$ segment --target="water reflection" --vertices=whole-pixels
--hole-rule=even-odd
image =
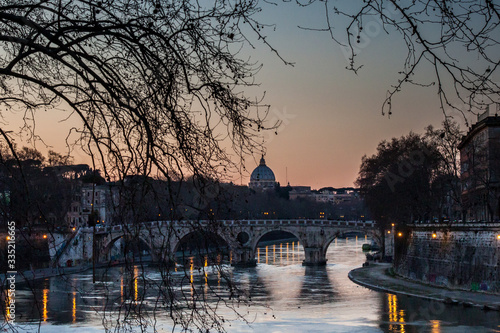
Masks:
[[[286,243],[281,243],[269,245],[265,245],[261,247],[257,247],[256,255],[258,264],[272,265],[276,265],[280,266],[285,265],[301,264],[304,258],[304,252],[303,248],[300,244],[300,242],[284,242]]]
[[[186,299],[190,302],[183,311],[187,311],[204,301],[211,302],[221,315],[229,318],[234,312],[218,305],[220,299],[214,298],[215,292],[225,302],[229,302],[231,295],[224,277],[231,277],[240,293],[241,302],[230,303],[252,323],[252,330],[239,321],[225,328],[230,332],[280,331],[303,332],[312,327],[319,332],[350,332],[353,327],[362,332],[450,332],[459,327],[463,330],[490,331],[499,330],[500,313],[495,311],[486,312],[476,308],[467,308],[371,291],[351,283],[347,277],[348,270],[358,267],[364,258],[359,245],[354,238],[332,242],[327,254],[329,264],[325,267],[302,267],[304,256],[302,245],[297,242],[286,242],[259,247],[256,252],[259,265],[253,268],[233,268],[221,257],[186,258],[185,265],[179,265],[177,271],[172,270],[166,278],[155,267],[117,267],[97,270],[97,283],[93,284],[91,271],[64,277],[48,279],[34,285],[34,293],[26,286],[20,286],[16,296],[16,314],[22,314],[18,321],[41,322],[45,325],[62,325],[60,331],[66,331],[69,326],[78,327],[82,325],[101,327],[103,314],[123,318],[123,309],[139,318],[155,309],[158,320],[167,331],[171,331],[171,322],[168,318],[168,310],[158,299],[161,292],[165,292],[165,278],[175,286],[169,291],[177,295],[185,292]],[[2,312],[8,315],[8,298],[4,295]],[[246,306],[245,300],[251,300],[250,306]]]
[[[431,333],[439,333],[441,332],[440,327],[440,322],[437,320],[431,320],[431,325],[432,329]]]
[[[137,266],[135,266],[134,269],[134,275],[133,279],[134,283],[134,301],[137,302],[138,300],[138,286],[139,270]]]
[[[73,291],[73,296],[72,305],[73,303],[72,310],[72,323],[75,323],[76,321],[76,293],[77,292]]]
[[[384,304],[383,310],[380,316],[380,328],[388,332],[403,332],[407,333],[428,332],[434,333],[451,332],[455,332],[459,327],[461,331],[488,332],[498,332],[500,327],[500,312],[496,311],[485,311],[479,308],[467,308],[455,305],[447,305],[441,302],[424,300],[405,296],[398,296],[390,294],[384,294],[383,300]]]
[[[10,303],[11,299],[8,295],[8,293],[6,293],[5,300],[5,318],[10,318],[11,313],[10,308]]]
[[[43,289],[43,317],[42,317],[44,322],[46,322],[48,318],[48,312],[47,308],[49,289]]]
[[[397,295],[391,294],[386,294],[389,314],[389,332],[398,332],[405,333],[405,311],[402,309],[398,309],[398,299]]]
[[[301,304],[308,305],[320,305],[329,303],[339,299],[339,293],[331,283],[329,276],[329,272],[326,266],[320,267],[305,267],[304,277],[300,291],[299,298]]]

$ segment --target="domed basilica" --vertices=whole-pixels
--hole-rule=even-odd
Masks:
[[[266,165],[265,160],[263,154],[259,166],[253,170],[252,174],[250,179],[249,188],[257,191],[261,191],[265,190],[274,189],[276,184],[275,176],[272,170]]]

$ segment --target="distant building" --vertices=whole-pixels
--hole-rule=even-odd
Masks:
[[[345,188],[337,189],[329,188],[325,188],[320,190],[314,194],[314,198],[317,202],[328,203],[334,204],[347,203],[351,202],[359,197],[359,189]]]
[[[292,188],[289,193],[289,198],[290,200],[303,199],[311,199],[313,198],[313,194],[310,186],[294,186],[290,187]]]
[[[347,188],[341,188],[337,189],[329,187],[330,188],[323,188],[319,190],[311,190],[311,186],[293,186],[291,191],[289,193],[289,197],[291,200],[300,199],[307,199],[321,203],[339,204],[344,203],[349,203],[354,201],[359,198],[359,189]]]
[[[276,185],[275,176],[272,170],[266,165],[265,160],[263,154],[259,165],[254,169],[251,175],[249,186],[250,189],[257,191],[261,191],[270,190],[274,189]]]
[[[67,213],[66,217],[70,227],[83,227],[88,225],[90,215],[94,212],[96,221],[99,224],[111,224],[112,198],[111,190],[109,185],[83,184],[80,189],[73,194],[73,200],[70,207],[70,211]]]
[[[481,221],[490,221],[499,220],[500,214],[500,118],[497,114],[490,116],[489,109],[478,117],[478,121],[469,130],[462,140],[458,147],[460,151],[462,194],[462,202],[466,215],[466,220]]]
[[[67,166],[63,171],[65,171],[64,176],[72,180],[72,197],[69,209],[65,216],[66,222],[69,227],[85,227],[90,225],[94,222],[101,225],[103,224],[110,225],[118,203],[118,192],[115,183],[106,183],[98,170],[93,171],[86,165]]]

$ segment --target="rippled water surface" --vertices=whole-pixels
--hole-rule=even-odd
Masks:
[[[220,274],[207,263],[198,266],[186,264],[185,268],[179,267],[172,277],[177,283],[172,292],[185,294],[188,302],[194,297],[206,300],[211,309],[224,318],[224,328],[229,332],[468,332],[500,332],[500,312],[453,306],[406,297],[372,291],[352,283],[346,275],[350,270],[360,266],[365,259],[360,246],[366,240],[348,239],[340,239],[331,244],[327,254],[328,266],[320,268],[302,267],[303,249],[297,242],[289,242],[259,247],[258,252],[258,266],[253,268],[223,267],[249,302],[237,302],[231,296],[230,308],[222,301],[230,300],[230,294]],[[157,301],[162,275],[153,267],[134,266],[128,274],[125,267],[115,267],[108,270],[104,276],[104,270],[98,270],[98,280],[96,284],[92,284],[92,271],[37,282],[32,286],[18,286],[16,301],[17,329],[21,332],[105,332],[105,327],[111,331],[139,331],[155,332],[151,325],[155,323],[157,332],[172,332],[172,322],[162,310],[152,315],[155,309],[162,306]],[[127,323],[123,321],[125,309],[130,310],[133,315],[127,317]],[[2,328],[5,332],[12,330],[3,323]],[[190,290],[191,281],[196,287]],[[220,295],[221,299],[214,297],[214,293]],[[137,276],[128,280],[126,276]]]

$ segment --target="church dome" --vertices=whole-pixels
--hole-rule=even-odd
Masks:
[[[258,166],[256,167],[252,173],[250,179],[249,187],[254,189],[261,188],[274,188],[275,184],[275,176],[273,171],[266,165],[265,160],[263,155]]]

